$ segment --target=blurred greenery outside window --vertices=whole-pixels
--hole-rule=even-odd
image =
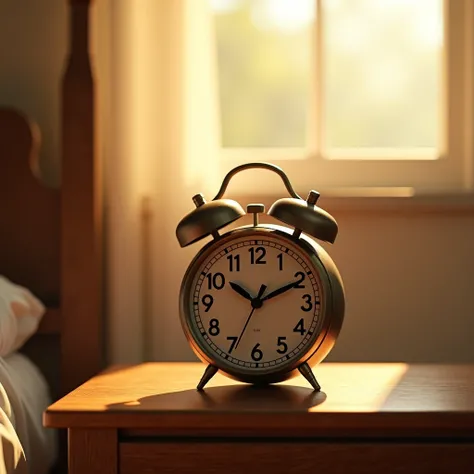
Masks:
[[[439,161],[447,155],[446,144],[448,140],[447,111],[450,98],[447,92],[447,38],[446,9],[451,8],[462,19],[462,0],[284,0],[209,0],[212,6],[218,71],[221,141],[224,156],[245,160],[264,159],[345,161]],[[414,185],[410,180],[384,180],[381,174],[366,185]]]

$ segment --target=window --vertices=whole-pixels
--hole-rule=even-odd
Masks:
[[[336,188],[345,187],[398,188],[401,194],[416,191],[454,191],[469,186],[468,160],[471,156],[470,128],[472,83],[469,72],[472,68],[471,49],[474,9],[468,0],[212,0],[217,54],[221,126],[222,164],[224,169],[249,161],[270,161],[285,168],[300,187]]]

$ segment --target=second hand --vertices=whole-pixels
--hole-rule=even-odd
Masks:
[[[249,315],[241,333],[239,337],[235,346],[236,350],[238,346],[247,326],[254,312],[257,308],[261,307],[262,303],[261,298],[266,289],[266,285],[261,285],[260,289],[256,298],[252,299],[251,306],[252,304],[252,309]]]

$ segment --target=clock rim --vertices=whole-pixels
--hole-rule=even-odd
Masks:
[[[203,362],[215,366],[226,375],[236,380],[256,384],[265,384],[279,382],[290,378],[298,374],[298,367],[305,363],[311,367],[323,360],[333,347],[341,327],[344,314],[344,293],[340,276],[333,261],[324,249],[312,239],[303,234],[298,237],[293,236],[292,230],[282,226],[267,224],[261,224],[257,226],[249,225],[236,228],[207,243],[197,254],[188,266],[181,284],[179,300],[180,321],[187,340],[196,356]],[[254,368],[232,366],[217,359],[204,341],[199,345],[200,335],[192,323],[193,314],[191,314],[189,300],[192,294],[192,283],[200,266],[209,254],[217,247],[241,237],[253,235],[260,233],[275,235],[288,240],[305,254],[318,271],[318,279],[321,285],[321,328],[311,344],[296,358],[291,359],[288,363],[256,371]]]

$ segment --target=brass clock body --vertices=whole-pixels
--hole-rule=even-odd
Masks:
[[[262,384],[279,382],[301,373],[317,391],[320,387],[310,368],[324,359],[333,347],[343,322],[345,301],[342,279],[332,259],[315,239],[331,243],[335,241],[338,231],[336,220],[316,204],[320,194],[312,189],[305,201],[295,192],[288,178],[281,168],[267,163],[249,163],[235,168],[226,175],[216,196],[208,203],[200,193],[192,197],[196,208],[182,219],[176,229],[177,239],[183,248],[210,235],[214,239],[202,248],[190,264],[183,278],[179,298],[179,310],[182,327],[195,354],[208,365],[197,387],[201,390],[219,369],[228,376],[243,382]],[[223,234],[219,231],[246,214],[240,204],[223,196],[232,177],[239,172],[256,168],[268,170],[279,174],[291,197],[278,199],[266,213],[286,225],[259,224],[259,218],[265,211],[263,204],[248,204],[246,213],[253,214],[253,225],[239,227]]]

